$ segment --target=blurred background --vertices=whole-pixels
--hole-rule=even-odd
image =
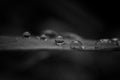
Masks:
[[[32,0],[26,1],[28,0],[16,1],[10,1],[6,0],[0,2],[0,35],[21,35],[24,31],[28,30],[29,31],[33,34],[37,34],[43,30],[46,29],[51,29],[62,32],[71,32],[76,33],[85,38],[92,39],[96,39],[106,37],[113,37],[120,36],[120,32],[119,34],[120,29],[119,26],[120,26],[119,21],[120,16],[119,15],[119,2],[114,0],[115,1],[93,0]]]
[[[0,35],[5,35],[22,36],[23,31],[28,31],[33,34],[37,35],[41,32],[46,29],[50,29],[54,30],[58,32],[70,32],[78,34],[82,37],[88,39],[110,38],[113,37],[120,37],[120,30],[119,26],[120,26],[119,20],[120,16],[119,7],[119,2],[116,0],[112,1],[98,0],[28,0],[30,1],[25,0],[11,1],[5,0],[1,0],[0,3]],[[119,75],[120,69],[120,59],[119,52],[114,52],[110,51],[106,52],[85,52],[63,51],[38,51],[28,50],[24,51],[22,50],[20,51],[0,51],[0,80],[55,80],[104,80],[102,79],[111,80],[118,80],[120,79]]]

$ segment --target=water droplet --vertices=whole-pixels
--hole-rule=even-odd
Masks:
[[[119,39],[117,38],[112,38],[113,41],[119,41]]]
[[[44,34],[43,33],[40,37],[41,40],[47,41],[48,39],[46,35]]]
[[[23,33],[23,37],[28,38],[32,35],[27,31]]]
[[[73,49],[78,49],[83,50],[84,48],[84,47],[80,41],[76,40],[74,42],[73,40],[70,44],[70,48]]]
[[[61,36],[57,36],[55,40],[56,45],[61,46],[65,44],[64,42],[64,38]]]
[[[118,46],[119,46],[119,39],[117,38],[112,38],[112,42]]]

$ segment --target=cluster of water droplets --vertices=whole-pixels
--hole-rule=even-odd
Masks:
[[[63,36],[58,34],[55,32],[48,30],[44,32],[43,33],[43,34],[39,36],[37,36],[37,39],[39,39],[43,41],[46,41],[51,38],[54,38],[55,44],[55,45],[60,46],[62,46],[66,44],[65,40]],[[69,45],[70,48],[73,49],[83,49],[82,43],[80,41],[76,40],[72,40]],[[27,31],[23,33],[23,37],[26,38],[30,38],[31,37],[31,33]]]
[[[119,47],[119,39],[117,38],[114,38],[110,39],[101,39],[97,41],[95,45],[95,49],[106,49],[115,48]]]

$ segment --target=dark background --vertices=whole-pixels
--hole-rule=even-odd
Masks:
[[[31,32],[32,34],[36,34],[36,35],[40,32],[45,29],[51,29],[62,32],[72,32],[76,33],[85,38],[92,39],[106,38],[107,37],[109,38],[114,37],[118,37],[120,36],[119,32],[120,30],[119,25],[119,17],[120,19],[119,12],[119,2],[114,0],[115,1],[97,0],[98,1],[92,0],[38,0],[33,0],[25,1],[27,0],[19,1],[10,1],[6,0],[3,2],[2,0],[0,3],[0,35],[21,35],[22,33],[23,32],[27,30]]]
[[[118,80],[120,79],[119,74],[120,76],[120,56],[119,52],[115,51],[87,51],[63,50],[15,50],[11,51],[7,50],[9,51],[0,51],[0,80]]]

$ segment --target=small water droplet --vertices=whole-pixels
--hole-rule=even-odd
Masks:
[[[64,38],[61,36],[57,36],[55,40],[56,45],[61,46],[65,44],[64,42]]]
[[[27,31],[23,33],[23,37],[28,38],[32,35]]]
[[[73,49],[78,49],[83,50],[84,48],[84,47],[80,41],[76,40],[74,42],[73,40],[70,44],[70,48]]]
[[[40,37],[41,40],[47,41],[48,39],[46,35],[44,34],[43,33]]]
[[[120,39],[116,38],[112,38],[113,41],[118,41]]]
[[[119,46],[119,39],[117,38],[112,38],[112,42],[118,46]]]

